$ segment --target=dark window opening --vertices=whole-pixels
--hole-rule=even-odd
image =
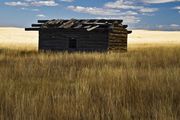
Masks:
[[[69,38],[69,48],[73,49],[77,48],[77,40],[74,38]]]

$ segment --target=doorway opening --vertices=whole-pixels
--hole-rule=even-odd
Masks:
[[[77,40],[74,38],[69,38],[69,48],[72,49],[76,49],[77,47]]]

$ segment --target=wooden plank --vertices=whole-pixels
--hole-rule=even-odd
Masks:
[[[120,44],[118,43],[122,44],[120,43],[124,44],[123,43],[127,44],[127,41],[112,41],[114,42],[109,42],[109,44]]]
[[[42,44],[39,46],[44,47],[48,47],[61,48],[67,48],[69,46],[67,45],[60,44],[62,45],[58,44],[60,45],[52,44]]]
[[[73,28],[77,29],[82,27],[84,25],[80,24],[76,26]]]
[[[121,40],[122,39],[127,40],[127,37],[121,36],[109,36],[109,40]]]
[[[127,45],[127,42],[109,42],[108,45],[111,45],[118,44],[116,45],[125,44]]]
[[[112,46],[118,46],[123,45],[127,46],[127,43],[121,42],[119,43],[110,43],[107,45]]]
[[[110,32],[113,33],[126,34],[128,34],[128,32],[124,30],[120,30],[114,29]]]
[[[40,27],[44,24],[33,24],[30,26],[35,27]]]
[[[38,23],[45,23],[49,21],[50,20],[38,20]]]
[[[107,47],[110,49],[127,49],[127,47],[125,46],[116,46],[114,47],[112,46]]]
[[[110,43],[117,42],[127,42],[127,40],[121,39],[117,40],[111,40],[107,41]]]
[[[127,31],[128,34],[131,34],[133,32],[131,31]]]
[[[69,41],[64,41],[56,40],[52,40],[46,41],[42,40],[39,42],[49,44],[55,44],[53,43],[57,44],[55,43],[60,44],[67,44],[68,42]]]
[[[125,34],[113,33],[114,34],[119,34],[120,38],[121,37],[127,38],[127,34]],[[111,35],[111,37],[112,37],[112,36]]]
[[[57,48],[67,48],[68,46],[68,44],[42,44],[41,42],[40,47],[49,47],[52,48],[50,47],[54,48],[52,47]]]
[[[88,26],[84,26],[83,28],[87,29],[93,26],[89,25],[86,25]]]
[[[38,49],[43,50],[47,50],[50,51],[48,50],[53,51],[63,51],[68,50],[68,48],[64,48],[56,47],[43,47],[45,46],[41,47]]]
[[[41,42],[43,44],[68,44],[68,40],[49,40],[51,39],[47,40],[41,39],[40,43]],[[98,45],[106,45],[109,43],[105,42],[95,42],[89,41],[81,42],[83,41],[78,41],[76,42],[80,45],[91,45],[89,46]]]
[[[96,49],[106,49],[108,47],[106,46],[78,46],[78,48],[83,48]]]
[[[119,43],[124,44],[122,43],[127,44],[127,41],[121,40],[117,40],[119,41],[109,41],[109,44],[117,44]]]
[[[72,22],[64,26],[64,28],[70,28],[75,24]]]
[[[87,31],[91,31],[99,27],[99,25],[95,25],[97,26],[94,26],[90,28],[87,29]]]
[[[110,43],[107,45],[112,47],[113,46],[127,46],[127,43]]]
[[[109,38],[128,38],[126,37],[125,37],[120,34],[110,33],[109,36]]]
[[[72,19],[68,21],[63,23],[60,27],[59,25],[59,28],[69,28],[74,25],[75,20],[73,19]]]
[[[108,43],[109,42],[115,42],[118,41],[116,42],[122,41],[126,41],[128,40],[123,38],[119,38],[117,39],[109,39]]]
[[[116,44],[112,43],[109,43],[109,47],[111,47],[116,46],[114,47],[121,46],[127,46],[127,43],[114,43]]]
[[[129,26],[127,25],[123,25],[123,28],[127,28]]]
[[[25,31],[39,31],[41,29],[39,28],[25,28]]]
[[[113,29],[111,30],[115,29],[113,30],[119,30],[126,31],[128,30],[124,27],[127,27],[122,25],[120,26],[111,28]]]
[[[112,47],[107,48],[110,50],[127,50],[127,48],[125,47],[113,47],[115,48]]]

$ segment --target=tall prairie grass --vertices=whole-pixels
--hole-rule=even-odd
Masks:
[[[53,53],[49,52],[45,53],[39,53],[31,51],[24,51],[0,50],[0,120],[179,120],[180,118],[180,46],[170,47],[152,47],[136,49],[133,49],[126,53],[62,53]]]

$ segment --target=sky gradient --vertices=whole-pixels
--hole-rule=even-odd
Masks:
[[[36,23],[37,19],[56,19],[56,18],[60,19],[65,18],[63,19],[78,18],[95,18],[102,19],[124,19],[124,24],[128,24],[132,29],[141,29],[164,30],[180,30],[180,0],[1,0],[0,5],[0,26],[26,27],[32,23]]]

